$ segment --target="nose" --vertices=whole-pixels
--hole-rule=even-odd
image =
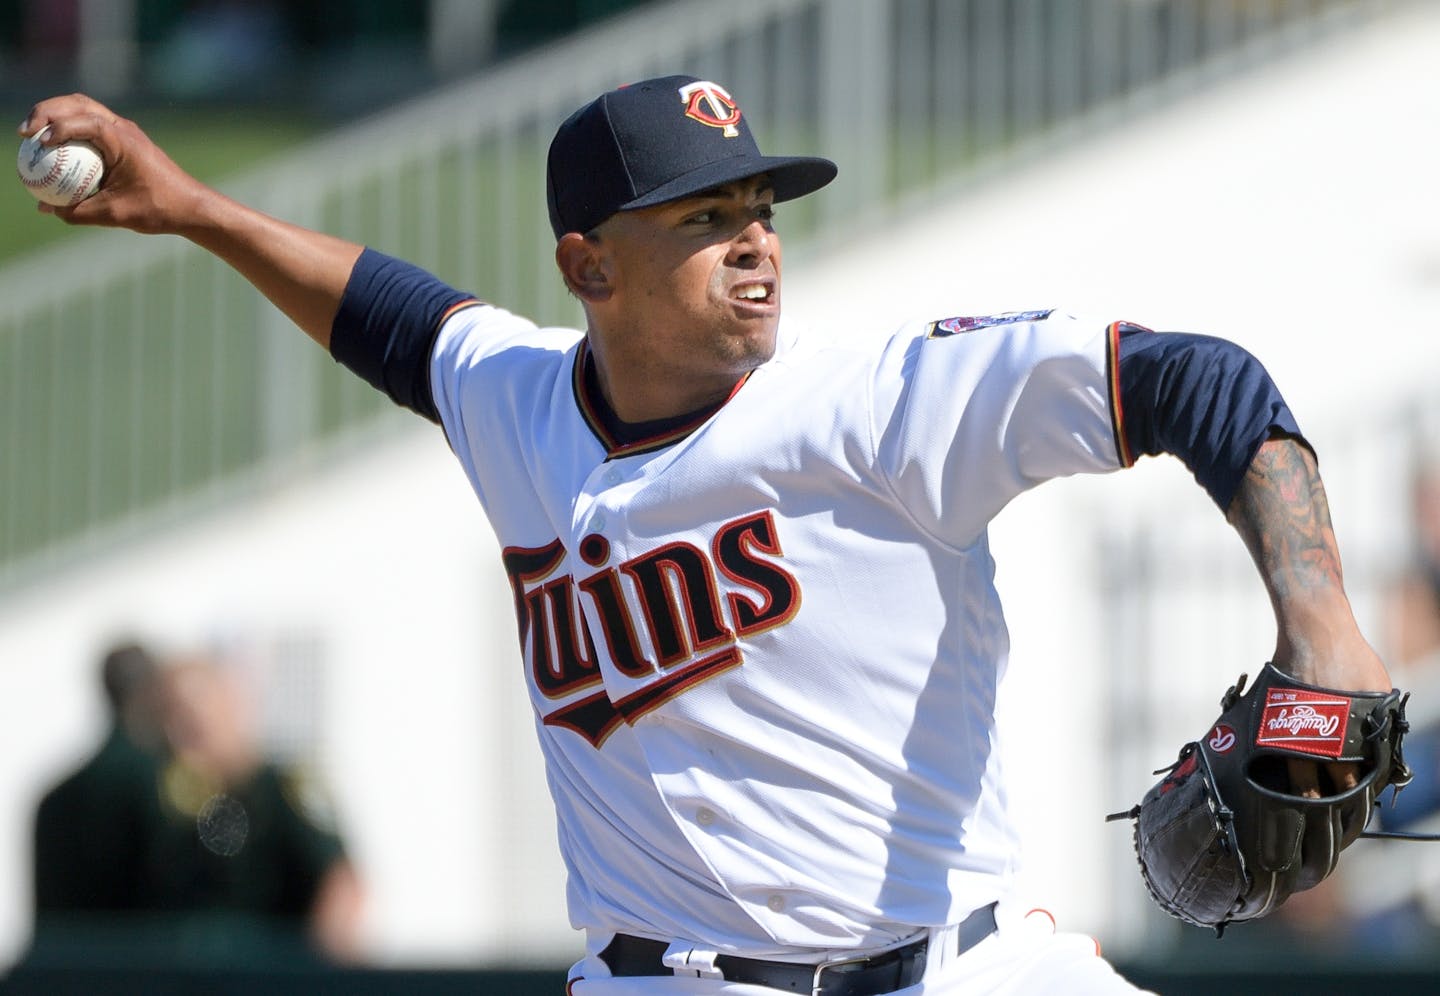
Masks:
[[[729,264],[738,268],[754,269],[770,258],[774,250],[773,240],[775,235],[765,222],[758,218],[751,221],[739,231],[731,242],[727,260]]]

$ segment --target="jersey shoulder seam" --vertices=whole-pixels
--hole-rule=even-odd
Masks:
[[[890,498],[908,522],[921,533],[951,553],[962,553],[964,548],[941,536],[924,524],[903,499],[884,462],[880,458],[880,446],[876,422],[875,385],[881,359],[889,348],[895,347],[902,333],[897,332],[878,355],[872,365],[872,376],[867,379],[866,386],[871,455],[871,463]],[[913,350],[918,360],[918,351],[923,347],[926,340],[923,334],[913,338],[904,347],[907,354]],[[901,393],[906,396],[913,385],[907,377]],[[909,326],[903,331],[910,331]]]

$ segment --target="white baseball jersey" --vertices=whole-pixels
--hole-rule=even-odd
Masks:
[[[876,946],[912,933],[915,925],[949,924],[1005,893],[1018,842],[1005,792],[1003,739],[993,709],[1008,649],[986,536],[987,522],[1018,493],[1052,476],[1115,470],[1125,463],[1112,393],[1115,328],[1049,312],[908,324],[891,336],[841,344],[789,339],[709,417],[656,439],[616,448],[598,419],[583,374],[585,339],[575,330],[543,329],[495,307],[469,305],[446,317],[433,350],[429,380],[442,425],[504,547],[529,685],[568,871],[570,916],[577,927],[669,938],[698,938],[757,957],[801,947]]]

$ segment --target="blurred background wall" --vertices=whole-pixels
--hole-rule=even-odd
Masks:
[[[842,170],[831,190],[778,212],[788,256],[787,314],[839,334],[879,334],[902,319],[1044,307],[1234,338],[1266,361],[1320,452],[1352,592],[1364,625],[1429,724],[1440,543],[1427,555],[1426,472],[1440,458],[1437,209],[1440,4],[1335,0],[929,0],[733,3],[723,25],[709,3],[135,3],[0,3],[0,85],[17,119],[40,96],[84,86],[157,132],[184,165],[228,148],[206,171],[226,189],[279,215],[360,239],[545,321],[577,320],[548,261],[538,156],[562,116],[599,89],[657,72],[687,70],[726,82],[772,148],[833,156]],[[222,647],[260,690],[260,735],[270,753],[316,772],[366,885],[362,963],[383,968],[561,966],[580,949],[566,922],[553,825],[515,664],[509,594],[492,539],[438,433],[372,399],[221,268],[177,241],[38,226],[19,184],[4,203],[14,244],[0,273],[0,730],[0,965],[22,959],[30,942],[30,826],[40,794],[93,747],[106,722],[95,667],[109,640],[137,634],[160,648]],[[1214,961],[1213,939],[1165,921],[1143,895],[1124,828],[1106,825],[1213,716],[1222,689],[1269,654],[1274,632],[1242,546],[1175,461],[1148,461],[1123,476],[1052,484],[1018,500],[993,530],[1015,651],[1006,707],[1023,731],[1015,792],[1035,851],[1027,883],[1063,923],[1096,934],[1118,961],[1172,970]],[[1356,869],[1292,915],[1225,937],[1226,960],[1287,947],[1334,955],[1351,948],[1425,963],[1437,940],[1432,894],[1440,851],[1364,842],[1351,852]],[[1437,775],[1420,737],[1409,822],[1429,821]]]

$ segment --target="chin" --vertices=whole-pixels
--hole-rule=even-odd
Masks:
[[[751,370],[767,362],[774,356],[777,346],[777,336],[775,328],[771,327],[761,331],[757,331],[740,341],[739,357],[743,362],[745,371]]]

